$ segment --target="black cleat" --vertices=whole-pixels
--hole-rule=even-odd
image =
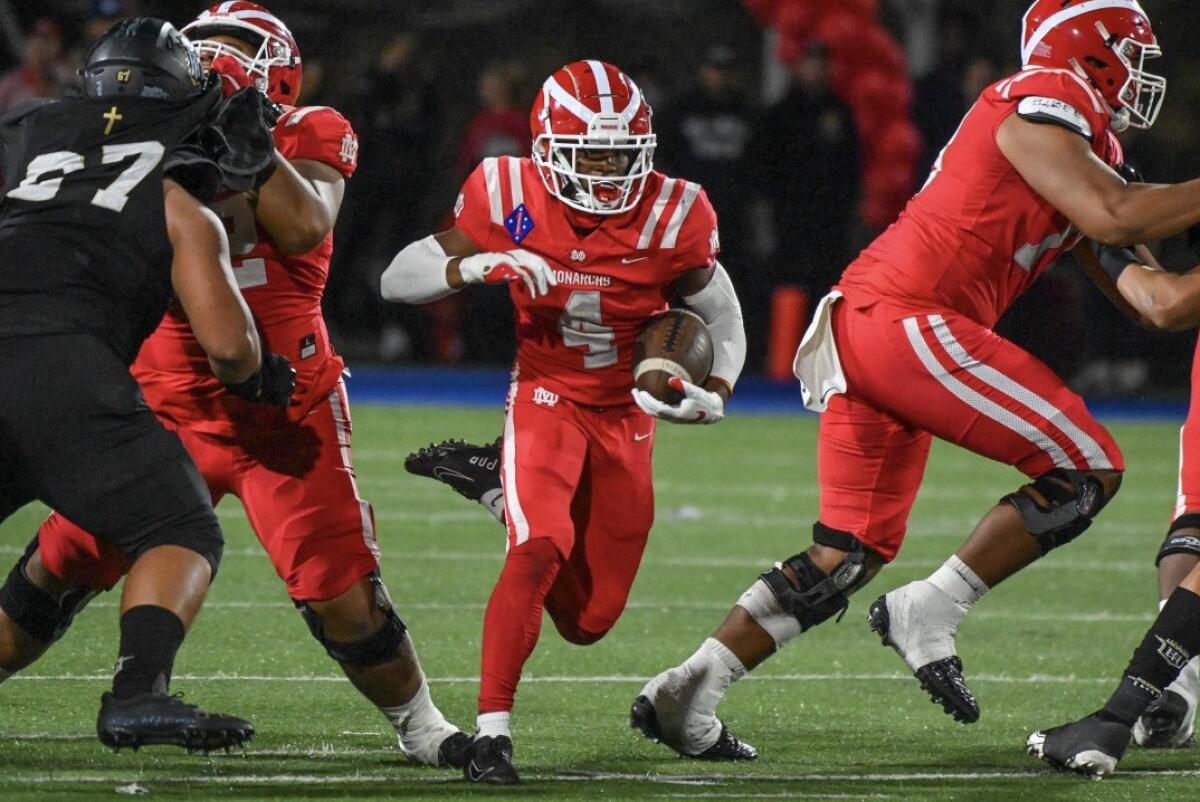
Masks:
[[[1188,748],[1195,745],[1194,724],[1188,720],[1189,710],[1187,700],[1181,695],[1171,690],[1167,690],[1150,705],[1136,723],[1133,729],[1133,736],[1136,744],[1144,748]]]
[[[1047,730],[1032,733],[1027,737],[1026,748],[1028,754],[1044,761],[1059,770],[1071,771],[1100,780],[1112,774],[1127,748],[1131,737],[1130,729],[1121,723],[1103,720],[1093,714],[1080,720]]]
[[[448,767],[461,770],[466,765],[467,759],[466,754],[472,742],[471,737],[462,731],[457,731],[444,739],[438,747],[438,768]]]
[[[209,751],[243,744],[254,737],[254,727],[250,722],[231,716],[206,712],[194,705],[186,704],[176,696],[151,693],[140,694],[126,699],[119,699],[107,692],[102,695],[102,702],[97,722],[97,733],[101,742],[114,750],[124,747],[138,748],[147,745],[173,745],[183,747],[189,751]]]
[[[758,753],[756,749],[730,733],[723,724],[717,742],[701,753],[693,755],[682,752],[670,744],[665,744],[682,756],[699,760],[720,761],[748,761],[757,759]],[[664,743],[653,703],[643,694],[635,699],[630,711],[630,727],[641,731],[644,737],[657,743]]]
[[[468,746],[465,753],[464,777],[471,783],[481,783],[497,785],[514,785],[520,783],[520,778],[512,762],[513,754],[513,743],[508,736],[481,736],[474,739]]]
[[[921,666],[914,673],[923,690],[927,692],[934,703],[940,705],[945,712],[961,723],[974,723],[980,718],[980,712],[977,701],[964,681],[962,661],[956,654]],[[889,635],[890,619],[884,595],[879,597],[869,608],[868,625],[880,636],[884,646],[896,648]]]
[[[500,470],[500,441],[498,437],[493,443],[485,445],[475,445],[454,439],[431,445],[409,454],[405,459],[404,468],[410,473],[435,479],[447,485],[464,497],[479,502],[486,492],[501,489]]]

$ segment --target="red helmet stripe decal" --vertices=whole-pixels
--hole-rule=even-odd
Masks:
[[[1053,14],[1039,25],[1022,47],[1022,63],[1027,65],[1036,48],[1050,31],[1062,23],[1079,16],[1096,11],[1112,8],[1121,8],[1136,12],[1145,16],[1145,13],[1136,0],[1089,0],[1079,5],[1064,9]],[[1027,22],[1025,26],[1027,32]]]

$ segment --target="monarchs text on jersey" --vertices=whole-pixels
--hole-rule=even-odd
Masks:
[[[1083,79],[1063,69],[1028,68],[985,89],[938,158],[924,187],[908,204],[897,221],[864,250],[845,272],[838,285],[859,298],[882,297],[900,305],[918,309],[939,308],[959,312],[989,328],[1057,257],[1074,246],[1082,236],[1066,217],[1030,187],[998,148],[995,137],[998,127],[1014,112],[1033,123],[1062,126],[1086,139],[1096,156],[1111,166],[1122,162],[1121,147],[1109,129],[1111,114],[1102,96]]]
[[[713,266],[718,250],[717,217],[700,185],[651,172],[639,205],[622,215],[601,218],[595,227],[576,227],[585,220],[545,190],[535,164],[528,158],[500,157],[485,159],[465,182],[455,210],[456,226],[483,252],[500,252],[521,248],[542,256],[554,270],[558,284],[546,295],[532,300],[522,282],[511,282],[510,293],[516,310],[518,379],[535,381],[556,394],[582,404],[603,407],[630,404],[632,348],[648,318],[667,307],[672,283],[688,270]]]
[[[234,276],[256,322],[266,350],[286,355],[297,372],[296,402],[291,407],[295,415],[303,415],[314,400],[325,399],[336,384],[345,365],[331,347],[321,308],[333,246],[332,232],[316,247],[305,254],[283,254],[256,219],[253,207],[239,194],[212,204],[228,233]],[[172,310],[143,347],[132,370],[157,414],[202,431],[225,436],[233,435],[237,420],[243,417],[259,418],[269,414],[259,405],[252,405],[227,393],[213,377],[201,348],[185,319]],[[307,160],[330,166],[348,179],[357,167],[358,142],[350,123],[332,107],[313,106],[289,108],[280,118],[273,132],[277,150],[290,161]]]

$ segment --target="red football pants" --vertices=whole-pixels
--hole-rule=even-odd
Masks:
[[[833,310],[834,333],[847,383],[847,393],[833,397],[820,419],[818,454],[821,523],[848,532],[889,561],[897,555],[924,470],[933,435],[1036,477],[1054,468],[1086,470],[1123,469],[1123,458],[1112,436],[1094,419],[1082,401],[1041,361],[979,324],[953,312],[919,313],[883,302],[855,302],[847,296]]]
[[[1188,412],[1180,433],[1179,474],[1178,479],[1177,500],[1172,516],[1173,520],[1183,515],[1200,513],[1200,340],[1198,340],[1193,360],[1191,376],[1191,397]]]
[[[182,428],[175,430],[207,482],[215,506],[228,493],[240,498],[251,525],[293,600],[320,601],[336,598],[379,566],[372,507],[358,496],[350,448],[351,425],[344,385],[340,382],[325,400],[315,405],[299,424],[278,424],[246,431],[235,441]],[[101,589],[112,588],[129,569],[129,559],[54,512],[38,532],[40,554],[51,573],[73,584]]]
[[[597,641],[611,629],[623,610],[653,523],[653,493],[651,467],[654,421],[634,406],[599,409],[578,405],[531,383],[520,382],[511,389],[504,431],[502,474],[508,535],[508,555],[485,614],[479,707],[484,712],[510,710],[523,666],[539,636],[543,604],[562,637],[581,646]]]

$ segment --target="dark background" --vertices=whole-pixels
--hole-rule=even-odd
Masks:
[[[267,6],[291,27],[304,58],[306,104],[334,106],[349,117],[361,135],[360,171],[348,184],[325,306],[336,343],[352,362],[475,364],[502,363],[512,356],[511,310],[500,292],[463,293],[448,303],[422,308],[390,307],[377,298],[377,277],[398,248],[444,225],[461,180],[480,155],[513,148],[524,156],[529,144],[488,134],[488,120],[524,121],[536,87],[554,68],[580,57],[615,62],[640,83],[655,109],[656,168],[705,182],[722,221],[723,260],[742,293],[750,338],[749,370],[764,370],[772,299],[779,286],[794,284],[815,297],[875,231],[855,200],[864,173],[854,154],[882,132],[827,125],[844,109],[832,95],[815,108],[778,106],[789,72],[775,57],[777,41],[737,0],[445,0],[414,2],[381,0],[276,0]],[[1001,331],[1037,353],[1081,391],[1098,395],[1176,395],[1186,391],[1194,335],[1141,332],[1114,313],[1069,260],[1054,267],[1002,322]],[[913,121],[923,138],[912,179],[914,191],[979,85],[1016,70],[1024,0],[878,0],[882,23],[908,49]],[[1130,159],[1153,181],[1179,181],[1200,174],[1194,134],[1200,121],[1200,57],[1196,50],[1200,14],[1190,0],[1143,1],[1166,56],[1151,67],[1168,78],[1167,103],[1153,131],[1122,135]],[[55,66],[59,88],[112,15],[143,12],[184,24],[204,6],[172,0],[0,0],[0,71],[18,70],[32,33],[62,42]],[[730,123],[713,137],[727,136],[737,156],[707,167],[689,157],[689,133],[715,118]],[[485,120],[474,150],[462,144],[483,104],[479,85],[486,74],[511,97],[509,109]],[[695,90],[705,64],[721,69],[731,87],[715,102]],[[1180,270],[1200,261],[1180,239],[1156,245],[1167,266]],[[808,143],[822,125],[832,133],[835,157],[822,157]],[[828,204],[804,206],[804,198],[824,198]],[[844,209],[833,197],[845,187]]]

